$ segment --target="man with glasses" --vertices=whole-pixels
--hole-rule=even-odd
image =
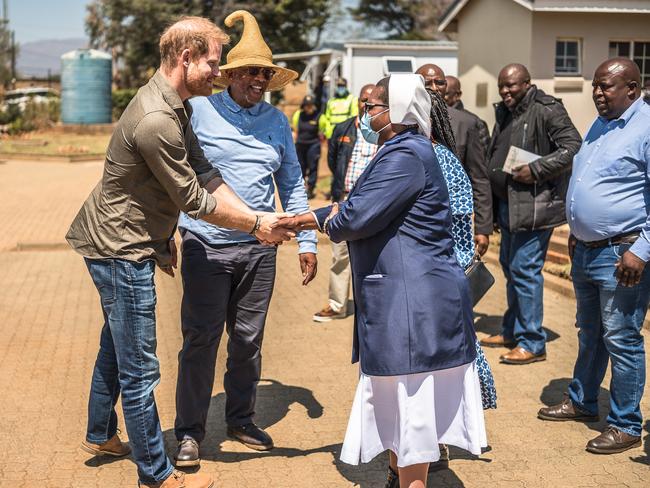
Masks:
[[[472,185],[474,204],[474,237],[477,250],[481,256],[487,251],[489,243],[489,235],[493,232],[492,195],[487,170],[486,155],[487,149],[481,137],[481,128],[478,120],[470,114],[450,106],[448,110],[450,121],[456,142],[457,156],[463,165],[470,179]],[[439,66],[432,64],[424,64],[416,72],[424,77],[426,89],[439,92],[444,99],[448,88],[448,82],[443,71]]]
[[[377,151],[377,145],[368,143],[362,136],[359,127],[359,121],[365,111],[364,106],[375,85],[369,84],[361,88],[358,101],[358,116],[353,116],[336,126],[328,143],[328,165],[333,175],[331,189],[332,202],[339,202],[345,200],[355,183]],[[313,320],[317,322],[328,322],[334,319],[344,318],[347,314],[347,305],[351,280],[351,271],[347,245],[345,242],[339,243],[332,242],[332,264],[330,270],[328,305],[314,315]]]
[[[175,434],[179,442],[175,457],[177,466],[196,466],[200,464],[199,445],[205,437],[207,416],[212,394],[217,353],[225,322],[228,337],[226,370],[224,381],[226,399],[225,412],[228,436],[255,450],[266,451],[274,447],[271,437],[254,423],[256,389],[261,373],[261,351],[265,322],[273,290],[276,270],[276,246],[264,246],[248,233],[232,231],[220,226],[198,223],[182,214],[179,224],[183,241],[181,270],[184,288],[181,312],[183,346],[180,352],[176,404]],[[308,212],[307,197],[289,123],[284,114],[263,100],[264,92],[280,89],[297,77],[297,73],[273,64],[271,51],[264,42],[255,19],[248,11],[237,11],[226,18],[225,25],[231,28],[237,19],[245,22],[241,40],[229,53],[215,84],[226,89],[208,97],[197,97],[191,100],[193,111],[191,123],[207,159],[222,175],[237,195],[254,210],[268,212],[275,208],[275,184],[282,205],[290,213]],[[316,276],[316,235],[312,230],[298,234],[299,258],[304,286]]]

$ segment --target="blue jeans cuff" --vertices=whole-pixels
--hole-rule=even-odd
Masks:
[[[142,479],[138,480],[138,487],[140,487],[142,483],[149,484],[156,484],[164,482],[165,480],[171,476],[174,470],[174,466],[169,463],[170,464],[168,469],[166,470],[165,474],[162,475],[160,479],[156,480],[150,479],[152,480],[144,480]]]
[[[94,437],[89,435],[86,436],[86,441],[90,443],[99,445],[103,444],[112,438],[117,432],[117,431],[105,438]]]
[[[630,428],[623,428],[619,426],[611,424],[608,424],[612,427],[613,427],[622,432],[632,436],[639,437],[642,435],[642,431],[640,425],[638,429]]]

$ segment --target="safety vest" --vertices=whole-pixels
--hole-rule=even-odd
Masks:
[[[358,99],[349,93],[348,96],[344,98],[332,98],[328,100],[325,112],[323,116],[325,120],[326,128],[324,132],[325,135],[329,140],[336,125],[354,116],[358,115]]]

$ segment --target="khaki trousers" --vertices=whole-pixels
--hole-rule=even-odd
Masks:
[[[329,304],[333,311],[337,313],[347,313],[347,304],[349,293],[351,278],[351,270],[347,244],[346,242],[336,243],[332,242],[332,263],[330,271],[329,290]]]

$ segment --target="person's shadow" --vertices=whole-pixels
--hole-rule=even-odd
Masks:
[[[323,407],[315,398],[312,391],[302,387],[286,385],[278,381],[270,379],[260,379],[257,389],[255,422],[261,429],[265,430],[282,420],[287,414],[292,404],[297,403],[305,407],[310,418],[320,418],[323,414]],[[206,436],[201,445],[201,455],[203,459],[229,463],[264,456],[289,456],[302,455],[300,450],[280,448],[276,448],[268,452],[261,452],[253,451],[244,453],[222,451],[220,445],[227,439],[224,416],[226,396],[222,391],[212,398],[206,422]],[[174,452],[177,444],[173,428],[164,432],[165,442],[168,452]]]
[[[568,387],[572,379],[570,378],[560,378],[552,380],[544,387],[540,396],[540,400],[544,405],[549,406],[555,405],[560,403],[564,400],[564,396],[568,391]],[[599,412],[604,413],[609,411],[610,405],[610,395],[607,389],[600,387],[598,397],[598,406]],[[606,414],[600,416],[600,420],[596,422],[584,422],[590,429],[598,432],[602,432],[606,425]]]
[[[650,466],[650,420],[646,421],[644,429],[646,433],[643,442],[644,455],[631,457],[630,456],[630,460],[637,463],[645,464]]]
[[[489,315],[479,312],[474,312],[475,321],[474,325],[476,331],[492,335],[500,334],[502,331],[502,326],[503,316],[499,315]],[[544,327],[547,337],[546,342],[551,342],[556,340],[561,336],[552,330],[546,327]]]
[[[287,458],[302,457],[317,453],[329,453],[332,457],[332,463],[340,474],[348,481],[363,488],[373,488],[383,485],[387,477],[388,457],[387,452],[379,455],[369,463],[356,466],[345,464],[339,460],[342,447],[342,443],[331,444],[310,449],[303,449],[279,446],[267,452],[248,450],[236,452],[222,450],[221,445],[226,438],[224,417],[225,401],[225,393],[219,393],[212,398],[207,420],[206,437],[201,444],[201,457],[206,460],[217,461],[221,463],[235,463],[263,457],[282,457]],[[309,417],[313,419],[320,418],[323,414],[323,407],[315,397],[312,391],[302,387],[287,385],[275,380],[263,379],[258,384],[255,422],[261,429],[266,429],[281,421],[287,414],[293,404],[298,403],[306,409]],[[429,482],[456,488],[465,486],[450,468],[429,475]],[[177,443],[173,429],[168,429],[164,434],[167,452],[174,453]],[[460,452],[452,451],[452,465],[454,457],[468,459]]]

